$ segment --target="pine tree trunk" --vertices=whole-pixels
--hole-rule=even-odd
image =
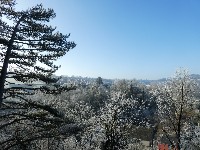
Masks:
[[[7,70],[9,62],[11,51],[13,47],[13,43],[17,32],[17,29],[20,23],[25,17],[25,15],[23,15],[19,20],[15,26],[14,30],[7,46],[7,49],[3,64],[2,71],[1,69],[0,84],[0,108],[3,101],[3,96],[5,83],[7,72]]]

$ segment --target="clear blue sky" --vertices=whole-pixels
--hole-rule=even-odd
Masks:
[[[57,73],[59,75],[69,75],[95,77],[101,76],[102,78],[155,79],[172,76],[176,69],[181,67],[189,69],[190,73],[200,73],[200,1],[198,0],[17,0],[19,7],[24,9],[39,3],[43,3],[44,7],[54,9],[58,16],[52,21],[52,25],[56,25],[58,30],[64,33],[71,33],[70,41],[74,41],[78,46],[69,52],[55,63],[62,66]]]

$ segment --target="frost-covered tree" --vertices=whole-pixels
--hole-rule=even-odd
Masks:
[[[10,109],[5,110],[0,113],[0,148],[5,149],[38,149],[62,149],[62,147],[67,147],[72,146],[67,143],[67,141],[72,141],[74,138],[74,144],[77,144],[78,138],[81,134],[87,124],[87,118],[90,118],[89,115],[92,114],[86,106],[80,103],[74,102],[73,107],[72,106],[72,102],[68,101],[68,99],[61,99],[64,97],[60,95],[53,95],[45,94],[41,92],[38,92],[35,94],[25,98],[32,101],[27,101],[26,103],[22,102],[20,104],[16,102],[15,103],[19,109]],[[77,145],[72,145],[75,147]]]
[[[91,126],[89,126],[87,134],[91,135],[89,136],[91,140],[89,142],[90,148],[92,148],[104,150],[118,150],[127,149],[129,148],[129,144],[132,143],[133,144],[129,135],[130,128],[132,124],[132,120],[124,115],[124,111],[125,112],[129,109],[134,106],[134,104],[132,100],[126,98],[126,95],[121,92],[112,92],[110,98],[101,109],[101,111],[93,117],[92,116],[91,122]],[[138,145],[139,146],[138,142],[137,145],[135,142],[135,146]]]
[[[109,99],[110,95],[109,89],[105,87],[102,85],[97,86],[95,83],[94,85],[92,81],[91,83],[83,87],[79,86],[78,85],[76,91],[72,91],[65,95],[67,96],[67,95],[74,99],[76,102],[80,101],[85,104],[86,104],[92,108],[94,112],[99,113],[97,112],[101,109],[100,108],[104,107],[105,104],[108,99]]]
[[[130,87],[130,81],[123,79],[121,80],[115,80],[112,86],[111,85],[111,90],[117,92],[123,92],[124,93],[128,91]]]
[[[118,95],[113,95],[109,104],[108,102],[107,105],[102,110],[102,114],[100,117],[101,126],[104,131],[104,140],[102,144],[102,149],[105,150],[125,149],[127,148],[128,138],[127,134],[127,130],[129,123],[127,119],[122,116],[125,109],[125,107],[129,105],[125,100],[122,93]]]
[[[133,124],[137,126],[145,126],[148,124],[153,124],[154,120],[154,116],[156,109],[156,105],[155,100],[151,98],[151,94],[149,92],[148,88],[144,85],[135,80],[129,81],[131,80],[117,80],[111,87],[111,91],[114,92],[120,92],[124,93],[126,99],[132,100],[134,104],[134,107],[133,107],[123,114],[125,115],[131,119],[132,119]]]
[[[195,83],[190,77],[187,71],[179,69],[176,73],[175,77],[171,79],[167,80],[168,81],[164,84],[158,85],[154,91],[153,92],[156,97],[157,101],[158,109],[158,121],[161,131],[167,138],[171,144],[172,145],[176,146],[178,150],[179,150],[183,147],[183,143],[186,142],[185,133],[186,135],[185,129],[189,126],[193,125],[193,120],[194,112],[193,114],[194,106],[194,94],[196,85]],[[176,140],[171,140],[174,139]]]

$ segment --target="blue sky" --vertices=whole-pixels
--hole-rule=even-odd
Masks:
[[[100,76],[104,78],[153,79],[172,76],[176,69],[181,67],[189,69],[190,73],[200,73],[199,57],[200,57],[200,0],[33,0],[18,0],[18,8],[23,9],[42,3],[47,8],[53,8],[58,16],[50,23],[55,26],[59,31],[66,34],[71,33],[69,40],[74,42],[78,45],[74,49],[67,53],[63,58],[59,59],[56,63],[62,66],[56,73],[58,75],[69,75],[95,77]]]

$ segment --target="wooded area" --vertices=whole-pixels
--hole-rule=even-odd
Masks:
[[[57,59],[67,54],[67,52],[76,46],[75,42],[68,40],[71,34],[64,34],[59,32],[56,28],[51,26],[49,22],[57,16],[54,10],[44,8],[42,4],[37,5],[31,8],[19,11],[15,9],[16,0],[0,0],[0,69],[1,73],[0,80],[0,149],[5,150],[27,150],[31,149],[40,150],[113,150],[139,150],[147,148],[141,141],[149,141],[148,149],[152,150],[157,149],[159,144],[165,143],[178,150],[185,149],[196,150],[200,149],[199,104],[199,80],[192,78],[190,74],[184,69],[177,70],[176,76],[157,83],[145,84],[135,80],[113,80],[108,81],[99,77],[96,79],[87,80],[83,78],[75,78],[72,82],[66,77],[56,77],[55,72],[61,67],[54,64]]]

